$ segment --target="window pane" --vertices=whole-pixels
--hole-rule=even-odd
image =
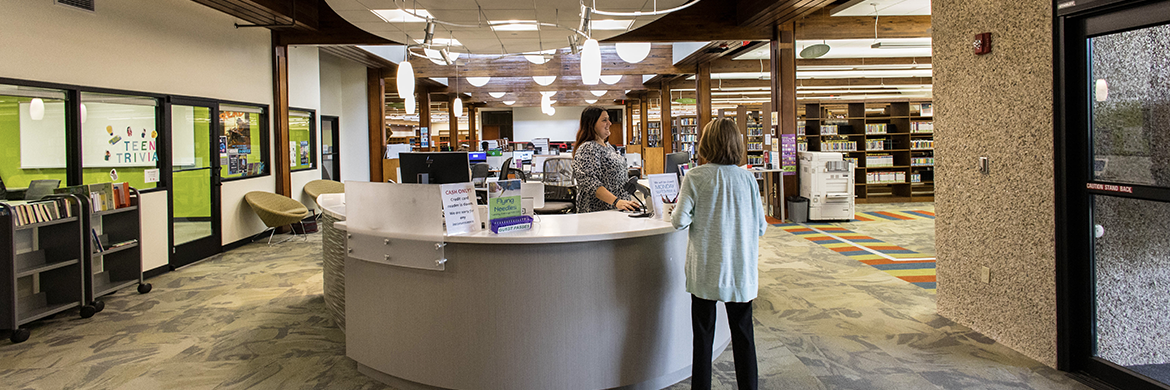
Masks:
[[[290,110],[289,117],[289,139],[290,169],[293,170],[310,169],[315,168],[315,154],[313,151],[315,147],[312,135],[313,131],[314,113],[309,111]]]
[[[266,130],[263,125],[263,116],[257,108],[255,112],[244,111],[236,108],[221,106],[220,117],[222,131],[219,148],[221,177],[225,179],[262,175],[266,170],[266,163],[263,159],[262,131]]]
[[[6,142],[0,142],[0,178],[7,189],[26,188],[31,180],[59,180],[62,187],[66,182],[66,127],[65,108],[67,104],[64,91],[8,85],[0,85],[0,135]]]
[[[1095,37],[1089,40],[1092,65],[1091,75],[1092,103],[1091,126],[1095,159],[1094,174],[1096,180],[1170,187],[1170,24],[1153,27]]]
[[[83,183],[129,182],[131,186],[140,190],[155,187],[157,183],[145,183],[144,171],[158,169],[157,136],[157,100],[150,98],[82,92],[81,97],[83,110],[86,114],[83,119],[81,136],[82,150]]]

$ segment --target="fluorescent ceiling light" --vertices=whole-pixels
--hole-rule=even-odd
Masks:
[[[499,99],[503,97],[506,93],[507,92],[490,92],[488,93],[491,97]]]
[[[489,21],[490,28],[495,31],[537,31],[539,27],[536,20],[506,20],[504,21]]]
[[[457,39],[450,38],[452,39],[446,38],[434,38],[432,41],[432,45],[439,46],[463,46]],[[424,43],[424,39],[415,39],[414,41],[420,44]]]
[[[914,48],[921,49],[929,49],[933,46],[931,44],[921,43],[910,43],[888,42],[875,42],[870,47],[874,49],[910,49]]]
[[[384,9],[380,10],[370,10],[387,23],[423,23],[427,22],[426,18],[432,17],[426,9],[407,9],[403,10],[395,9]],[[421,18],[408,13],[412,13],[423,17],[425,18]]]
[[[629,29],[633,22],[633,20],[618,20],[609,19],[605,20],[592,20],[590,24],[592,30],[618,30],[623,31]]]

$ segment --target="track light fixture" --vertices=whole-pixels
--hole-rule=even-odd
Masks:
[[[567,37],[569,42],[569,46],[571,53],[575,55],[580,53],[580,43],[579,45],[580,36],[575,35]]]
[[[424,45],[429,45],[433,44],[435,25],[433,19],[428,19],[426,26],[424,31],[425,35],[423,42]]]

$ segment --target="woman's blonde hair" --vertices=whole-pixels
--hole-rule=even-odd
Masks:
[[[727,118],[711,120],[703,129],[699,147],[699,156],[711,163],[726,165],[738,165],[741,161],[745,152],[744,142],[734,119]]]

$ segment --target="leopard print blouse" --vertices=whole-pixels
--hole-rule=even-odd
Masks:
[[[625,192],[623,187],[627,180],[628,174],[625,160],[618,152],[608,145],[590,141],[577,146],[573,156],[574,160],[572,164],[577,185],[576,204],[578,213],[583,213],[608,210],[614,209],[613,205],[596,198],[595,193],[599,187],[603,187],[621,199],[632,200],[631,195]]]

